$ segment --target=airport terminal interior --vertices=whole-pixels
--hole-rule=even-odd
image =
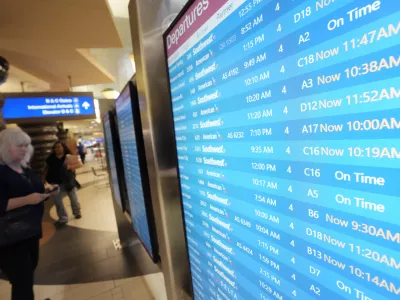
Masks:
[[[110,189],[104,167],[99,160],[90,155],[87,162],[83,168],[78,171],[78,180],[82,186],[78,193],[78,196],[82,206],[82,219],[70,221],[66,227],[58,229],[53,223],[58,218],[54,205],[50,203],[46,208],[43,223],[44,234],[40,248],[40,263],[36,272],[35,299],[59,299],[72,300],[76,299],[111,300],[140,299],[147,300],[155,298],[143,280],[146,277],[158,280],[162,286],[162,279],[159,268],[153,264],[138,240],[131,244],[133,252],[128,254],[114,246],[114,242],[119,239],[115,216],[109,212],[113,212]],[[0,299],[10,299],[11,291],[9,283],[3,280],[0,284]],[[95,178],[91,169],[92,167],[96,170],[101,177]],[[70,207],[66,202],[68,214],[73,215]]]
[[[0,0],[0,300],[342,300],[400,300],[400,0],[170,0]],[[39,251],[38,263],[35,267],[37,247]]]

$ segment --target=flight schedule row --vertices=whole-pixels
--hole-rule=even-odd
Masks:
[[[207,155],[203,156],[177,155],[181,165],[192,164],[200,164],[202,169],[213,170],[217,169],[216,176],[220,176],[225,175],[229,172],[233,172],[238,175],[252,174],[255,178],[259,178],[263,180],[258,184],[262,185],[265,180],[274,181],[272,180],[288,183],[292,180],[299,181],[305,183],[322,185],[333,188],[344,188],[361,192],[378,193],[382,198],[389,196],[398,197],[397,179],[399,174],[399,169],[395,169],[342,165],[335,165],[324,163],[304,162],[300,162],[288,160],[256,159],[242,157],[240,158],[225,156],[211,156]],[[194,175],[198,169],[192,168]],[[253,185],[257,185],[258,181],[254,181]]]
[[[239,143],[235,140],[235,136],[243,135],[243,132],[233,132],[227,136],[223,137],[217,132],[192,135],[181,135],[177,136],[178,141],[177,146],[179,158],[185,161],[189,160],[188,153],[194,161],[196,156],[209,155],[213,155],[216,159],[223,154],[232,158],[253,158],[255,163],[264,162],[264,166],[259,166],[265,170],[265,162],[272,162],[275,160],[286,160],[304,162],[326,163],[333,164],[347,164],[357,166],[384,168],[399,168],[399,163],[400,151],[398,139],[392,140],[383,139],[350,141],[325,140],[317,141],[312,140],[300,141],[258,141],[254,142],[244,141]],[[197,138],[197,141],[189,141]]]
[[[211,92],[200,97],[195,102],[186,100],[176,104],[173,109],[176,116],[173,120],[178,124],[186,124],[202,118],[224,114],[231,118],[248,119],[250,123],[271,122],[323,117],[327,117],[357,113],[371,112],[375,110],[400,109],[399,102],[400,93],[399,76],[391,79],[377,82],[372,86],[368,83],[331,91],[330,92],[310,95],[289,99],[284,95],[282,95],[280,88],[273,90],[270,88],[263,88],[236,94],[236,95],[226,100],[219,98],[222,94],[217,87],[212,88]],[[232,103],[238,104],[234,107]]]
[[[238,119],[232,119],[222,114],[219,116],[211,117],[198,122],[190,123],[191,129],[188,125],[176,123],[175,130],[176,134],[194,133],[195,132],[201,133],[209,131],[217,131],[223,136],[229,136],[229,133],[242,133],[235,138],[239,140],[268,141],[291,140],[313,140],[336,139],[380,139],[383,137],[387,139],[394,139],[398,138],[398,131],[400,128],[400,118],[398,115],[400,109],[389,111],[378,111],[361,114],[354,114],[342,116],[341,118],[333,117],[270,123],[260,123],[252,125],[248,118]],[[246,123],[246,125],[240,125],[240,123]]]

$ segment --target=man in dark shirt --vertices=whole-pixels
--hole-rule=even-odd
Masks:
[[[81,143],[83,142],[79,142],[78,148],[78,152],[81,159],[82,164],[85,164],[86,152],[86,147]]]

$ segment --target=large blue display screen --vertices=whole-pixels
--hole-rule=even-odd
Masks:
[[[148,222],[143,189],[141,171],[139,163],[139,159],[132,109],[130,90],[128,85],[123,91],[116,102],[116,107],[120,140],[124,167],[127,190],[127,194],[130,206],[133,227],[147,250],[152,256],[153,252]]]
[[[84,116],[93,117],[95,114],[95,109],[93,99],[91,96],[66,96],[60,97],[22,97],[18,98],[10,97],[6,97],[2,111],[4,119],[25,119],[34,118],[59,117]]]
[[[195,299],[262,299],[363,299],[400,299],[400,5],[400,1],[302,0],[248,0],[226,1],[199,0],[193,2],[165,35],[185,223]]]
[[[108,113],[103,119],[104,130],[104,134],[106,142],[107,156],[111,175],[112,189],[114,199],[118,204],[122,209],[123,207],[121,197],[120,187],[119,183],[118,174],[115,155],[113,139],[111,125]]]

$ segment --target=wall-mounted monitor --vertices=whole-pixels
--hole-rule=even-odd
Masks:
[[[195,299],[302,299],[398,299],[400,295],[400,69],[400,1],[344,1],[196,0],[189,3],[164,35],[177,149],[186,233]]]
[[[125,204],[125,199],[126,197],[124,192],[125,190],[124,173],[122,159],[121,146],[120,146],[118,133],[113,112],[109,111],[103,116],[104,138],[105,136],[107,157],[108,163],[109,173],[113,197],[114,201],[120,206],[123,211],[127,210],[130,211],[129,206]]]
[[[88,119],[95,118],[95,110],[93,97],[93,93],[53,93],[47,92],[45,93],[12,93],[0,95],[4,100],[4,105],[2,109],[3,117],[7,122],[23,123],[30,122],[37,122],[56,121],[71,120]]]
[[[131,80],[122,91],[115,104],[117,115],[117,121],[123,161],[128,200],[129,200],[132,223],[134,229],[142,243],[154,261],[159,260],[157,238],[149,182],[142,129],[138,95],[136,87]]]

